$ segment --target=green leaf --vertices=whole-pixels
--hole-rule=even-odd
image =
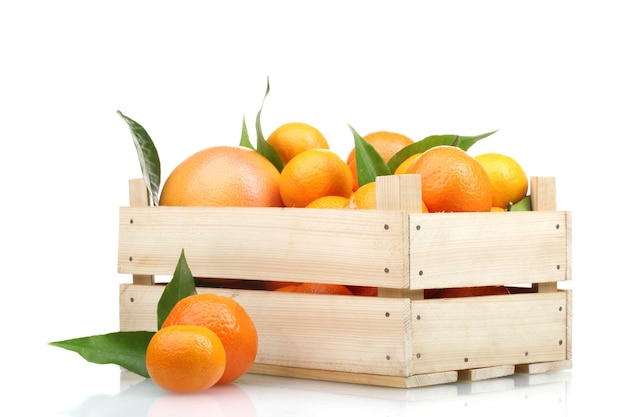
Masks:
[[[497,131],[490,132],[475,136],[464,136],[448,134],[446,135],[435,135],[429,136],[421,140],[407,146],[399,151],[389,159],[388,163],[387,163],[392,173],[394,172],[401,163],[409,157],[418,153],[422,153],[431,148],[444,145],[451,146],[457,146],[466,151],[474,144],[480,140],[491,135]]]
[[[241,137],[239,145],[250,149],[255,150],[254,147],[250,141],[247,127],[244,115],[242,126],[242,130]]]
[[[270,90],[269,78],[268,76],[267,83],[266,92],[262,102],[262,104],[257,114],[256,119],[257,147],[256,151],[265,157],[281,172],[283,168],[283,163],[278,153],[273,146],[268,143],[264,138],[261,127],[261,115],[263,107],[265,100],[268,95]]]
[[[48,343],[52,345],[76,352],[88,361],[97,364],[115,364],[120,366],[143,377],[149,378],[146,366],[145,354],[148,345],[155,332],[145,331],[134,331],[130,332],[118,332],[72,339]]]
[[[470,147],[480,140],[492,135],[493,134],[497,132],[497,130],[493,131],[474,136],[458,136],[459,140],[459,144],[457,146],[461,148],[466,151],[468,151]]]
[[[355,157],[358,183],[359,187],[368,183],[375,181],[377,176],[382,175],[389,175],[392,173],[388,166],[380,155],[372,145],[366,141],[357,133],[353,127],[349,125],[354,137],[355,145]]]
[[[519,201],[513,204],[509,204],[508,208],[507,206],[507,211],[532,211],[532,207],[531,198],[529,195],[523,198]]]
[[[186,297],[197,293],[193,276],[191,270],[189,269],[183,249],[180,255],[172,280],[166,286],[159,300],[157,307],[157,328],[160,329],[171,310],[178,301]]]
[[[151,199],[151,205],[158,205],[158,196],[160,187],[161,173],[160,159],[155,145],[145,129],[139,124],[123,114],[118,110],[117,112],[128,125],[137,151],[143,177]]]

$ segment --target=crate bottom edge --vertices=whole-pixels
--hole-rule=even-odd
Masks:
[[[516,373],[527,374],[540,374],[572,369],[572,360],[568,360],[515,365],[506,365],[458,371],[446,371],[406,376],[379,375],[373,374],[291,367],[286,366],[254,363],[248,372],[254,374],[345,383],[396,388],[415,388],[452,383],[459,381],[478,381],[503,377],[512,375]]]

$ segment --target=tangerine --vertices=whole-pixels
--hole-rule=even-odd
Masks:
[[[329,149],[328,142],[322,133],[316,128],[308,124],[300,122],[291,122],[280,126],[270,134],[266,141],[275,148],[281,159],[283,164],[287,164],[293,157],[307,149]]]
[[[348,286],[347,288],[351,291],[353,295],[362,296],[377,296],[378,294],[378,287],[368,286]]]
[[[509,203],[514,204],[526,196],[528,191],[528,177],[519,163],[512,157],[498,153],[486,153],[475,157],[483,167],[489,176],[493,190],[492,201],[493,206],[505,209]]]
[[[431,298],[447,298],[472,297],[490,295],[506,295],[511,294],[506,286],[492,285],[493,286],[473,287],[454,287],[441,289],[432,295]]]
[[[327,149],[309,149],[298,154],[285,165],[280,175],[279,189],[283,204],[288,207],[305,207],[313,201],[321,197],[331,195],[349,198],[352,192],[352,175],[348,166],[336,153]]]
[[[162,328],[170,326],[184,324],[202,326],[208,328],[218,335],[224,347],[226,356],[226,366],[223,374],[217,383],[221,384],[231,382],[237,379],[247,372],[255,360],[258,347],[258,335],[255,325],[245,309],[236,301],[230,297],[209,293],[204,293],[187,296],[176,303],[163,323]]]
[[[313,201],[306,206],[306,208],[332,208],[341,209],[346,208],[350,201],[347,197],[339,196],[322,196]]]
[[[339,284],[323,283],[310,283],[306,282],[304,283],[298,283],[284,286],[277,289],[274,291],[283,292],[308,293],[311,294],[326,294],[349,295],[354,295],[347,286]]]
[[[377,196],[376,188],[376,182],[372,182],[364,185],[358,188],[353,194],[349,201],[347,208],[358,209],[377,209],[377,204],[376,200]],[[428,209],[422,199],[422,213],[427,213]]]
[[[460,148],[453,146],[442,145],[431,148],[423,153],[408,169],[406,173],[416,173],[421,175],[422,191],[422,198],[429,212],[487,212],[491,210],[492,204],[492,189],[490,179],[486,171],[476,159]]]
[[[401,163],[398,166],[394,172],[394,174],[398,175],[401,174],[406,174],[407,169],[417,160],[421,154],[422,153],[416,153],[406,159]]]
[[[405,147],[413,143],[412,139],[400,133],[387,131],[378,131],[367,134],[363,138],[365,141],[372,145],[382,158],[386,162],[399,151]],[[359,187],[356,165],[356,151],[353,147],[346,160],[346,161],[353,175],[353,191],[356,191]]]
[[[376,182],[370,182],[358,188],[353,194],[349,201],[349,208],[362,209],[376,209]]]
[[[222,378],[226,365],[226,353],[220,338],[212,331],[205,327],[193,325],[178,325],[162,328],[156,332],[149,343],[146,352],[146,366],[151,379],[162,388],[176,392],[194,392],[204,390],[214,385]]]
[[[160,197],[160,204],[166,206],[232,206],[255,207],[279,207],[283,205],[280,196],[279,186],[280,174],[277,168],[267,159],[257,152],[247,148],[230,146],[217,146],[204,149],[192,155],[179,164],[171,173],[164,184]]]

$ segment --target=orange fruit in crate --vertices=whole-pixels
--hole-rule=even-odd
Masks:
[[[469,297],[491,295],[506,295],[510,293],[506,286],[484,286],[482,287],[469,287],[447,288],[441,289],[434,293],[430,298],[446,298]]]
[[[179,392],[194,392],[204,390],[214,385],[222,378],[226,365],[226,353],[220,338],[212,331],[205,327],[192,325],[177,325],[160,329],[151,339],[146,351],[146,366],[151,379],[160,387],[170,391]]]
[[[347,208],[358,209],[376,209],[376,182],[372,182],[359,187],[353,194],[347,207]],[[422,212],[427,214],[428,210],[422,199]]]
[[[402,134],[396,132],[382,131],[376,131],[363,136],[364,140],[373,146],[385,162],[386,162],[400,150],[414,142],[411,138]],[[356,166],[356,151],[353,147],[346,160],[346,162],[350,168],[353,176],[353,191],[356,191],[359,187]]]
[[[506,208],[509,203],[516,203],[527,195],[528,189],[528,178],[525,172],[519,163],[512,157],[498,153],[487,153],[474,157],[479,161],[489,176],[492,186],[493,191],[492,198],[492,205],[495,207]]]
[[[284,164],[288,163],[293,157],[305,150],[312,149],[329,149],[328,142],[322,133],[316,128],[308,124],[300,122],[291,122],[280,126],[270,134],[266,141],[275,148],[281,159]]]
[[[299,284],[296,282],[291,282],[271,281],[264,281],[263,285],[263,289],[269,291],[274,291],[279,289],[280,288],[288,286],[293,286]]]
[[[258,335],[255,325],[245,309],[236,301],[230,297],[207,293],[202,293],[186,297],[177,302],[162,325],[162,328],[181,324],[203,326],[211,330],[217,334],[223,344],[226,354],[226,366],[223,374],[218,383],[226,383],[234,381],[246,373],[255,360],[258,347]]]
[[[309,149],[298,154],[285,165],[280,175],[280,194],[285,207],[305,207],[313,201],[324,196],[339,196],[349,198],[352,192],[352,175],[348,166],[336,153],[327,149]]]
[[[489,176],[480,163],[473,157],[458,147],[442,145],[434,147],[424,152],[406,172],[421,174],[422,192],[422,198],[429,212],[487,212],[491,210],[492,204],[492,188]]]
[[[160,205],[167,206],[232,206],[255,207],[279,207],[283,205],[280,196],[279,186],[280,174],[276,167],[268,160],[257,152],[243,147],[227,146],[215,146],[200,151],[192,155],[179,164],[171,173],[163,185],[160,197]]]
[[[326,294],[349,295],[353,295],[353,293],[349,290],[347,286],[339,284],[319,283],[296,283],[298,284],[287,285],[276,289],[276,291],[283,292],[308,293],[311,294]]]
[[[348,286],[348,288],[352,293],[353,295],[362,296],[377,296],[378,294],[378,287],[366,286]]]
[[[407,174],[407,169],[418,159],[421,154],[422,153],[416,153],[406,159],[400,164],[398,166],[394,172],[395,175]]]
[[[318,198],[307,205],[306,208],[332,208],[341,209],[346,208],[350,201],[347,197],[339,196],[323,196]]]
[[[357,189],[350,198],[348,208],[361,209],[376,209],[376,182],[372,182],[365,184]]]

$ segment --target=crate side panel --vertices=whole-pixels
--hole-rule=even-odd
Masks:
[[[418,374],[436,371],[472,369],[485,367],[565,360],[567,354],[566,340],[567,304],[566,295],[562,292],[548,293],[522,294],[431,300],[417,300],[412,302],[413,314],[413,372]]]
[[[258,208],[145,207],[126,207],[120,209],[118,269],[121,273],[137,274],[172,275],[183,248],[190,268],[197,277],[323,282],[396,288],[408,287],[408,214],[399,212],[314,209]]]
[[[259,335],[259,349],[255,363],[287,367],[409,377],[410,367],[411,343],[410,305],[409,300],[351,296],[283,293],[263,291],[197,288],[199,293],[210,292],[233,297],[245,308],[254,322]],[[120,330],[156,330],[156,307],[164,287],[160,285],[148,286],[123,284],[120,288]]]
[[[570,261],[568,257],[570,233],[567,212],[498,212],[492,213],[444,213],[410,214],[410,283],[412,289],[515,284],[562,281],[569,278]]]

